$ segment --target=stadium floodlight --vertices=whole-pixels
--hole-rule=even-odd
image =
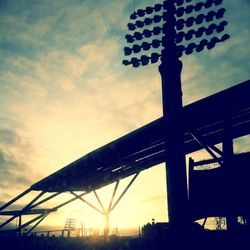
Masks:
[[[209,23],[215,20],[215,21],[224,17],[225,9],[217,7],[224,1],[220,0],[208,0],[199,2],[193,5],[184,5],[192,1],[174,0],[176,1],[167,0],[162,2],[151,7],[151,6],[146,7],[145,10],[139,9],[129,16],[136,22],[132,23],[128,23],[128,29],[131,31],[137,31],[133,35],[128,33],[125,37],[128,43],[133,43],[137,41],[156,36],[167,35],[161,37],[162,41],[162,51],[172,38],[175,42],[175,44],[187,46],[183,44],[195,38],[195,44],[197,45],[197,49],[187,49],[184,54],[190,54],[190,52],[199,52],[203,51],[205,47],[199,44],[199,41],[196,41],[198,39],[202,39],[203,36],[210,36],[216,32],[220,33],[224,30],[227,23],[226,21],[222,21],[219,25],[214,22],[207,27],[204,26],[198,27],[204,23]],[[157,43],[142,42],[142,50],[147,51],[151,49],[157,49],[161,46]],[[138,53],[141,51],[137,45],[135,48],[129,50],[128,48],[124,49],[124,55],[129,56],[133,53]],[[135,20],[148,15],[154,14],[154,12],[158,12],[163,9],[162,15],[156,14],[151,17],[147,17],[142,20]],[[168,35],[168,28],[171,24],[176,31],[176,34]],[[150,25],[154,25],[153,30],[145,29],[139,32],[135,29],[141,29],[145,26],[149,26]],[[206,46],[208,50],[217,45],[212,43]],[[202,10],[202,13],[194,14],[194,16],[190,16],[191,13],[196,13]],[[162,26],[155,26],[162,21],[164,22]],[[177,54],[179,58],[183,53],[178,53]],[[189,15],[185,20],[185,14]],[[133,65],[139,66],[136,64],[130,64]],[[206,9],[208,13],[205,13]],[[160,56],[162,56],[161,52]]]
[[[152,7],[147,7],[145,11],[146,11],[147,14],[152,14],[154,10],[154,8]]]
[[[156,4],[154,7],[154,11],[157,12],[158,12],[162,9],[162,5],[160,4]]]
[[[143,35],[148,38],[152,36],[152,31],[146,29],[143,31]]]
[[[137,14],[139,17],[143,17],[145,15],[145,11],[141,9],[139,9],[138,11],[137,9]]]
[[[143,37],[141,33],[139,32],[135,32],[134,34],[134,38],[137,40],[142,40]]]
[[[154,27],[152,31],[153,35],[159,35],[161,33],[162,29],[161,27],[156,27],[158,26]]]
[[[153,6],[149,6],[144,9],[139,9],[129,16],[132,22],[127,25],[129,32],[135,32],[125,36],[128,43],[134,45],[124,48],[124,54],[131,58],[122,62],[126,66],[130,65],[134,67],[144,66],[161,61],[159,68],[162,80],[163,116],[165,122],[167,121],[168,130],[165,136],[166,140],[165,147],[167,153],[166,158],[167,168],[169,218],[170,223],[182,220],[187,215],[184,207],[187,206],[186,173],[185,161],[183,148],[184,148],[181,112],[182,108],[181,74],[182,66],[180,59],[183,55],[189,55],[195,52],[201,52],[205,49],[211,50],[219,43],[223,42],[231,37],[227,34],[221,34],[224,30],[228,23],[224,20],[218,21],[224,17],[225,9],[219,7],[224,0],[201,0],[193,5],[191,0],[166,0],[161,3],[158,3]],[[134,44],[137,40],[142,40],[141,44]],[[143,51],[148,51],[148,54],[142,55]],[[138,57],[131,56],[134,52]],[[150,26],[150,28],[142,29],[146,26]],[[219,37],[215,36],[218,32]]]

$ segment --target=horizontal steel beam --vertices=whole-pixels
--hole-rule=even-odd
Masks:
[[[35,209],[33,210],[26,210],[22,211],[22,210],[4,211],[0,212],[0,215],[3,216],[12,216],[27,215],[40,214],[53,212],[58,210],[54,209]]]
[[[80,191],[92,191],[126,177],[132,174],[160,163],[164,162],[165,149],[163,135],[163,131],[168,128],[163,126],[163,118],[160,118],[120,138],[93,151],[77,160],[51,175],[36,183],[30,187],[34,190],[41,190],[49,192]],[[184,128],[185,132],[185,153],[187,154],[202,149],[203,145],[200,145],[191,135],[192,131],[197,131],[201,139],[206,142],[206,146],[211,147],[216,144],[222,142],[223,137],[224,123],[223,119],[225,111],[232,113],[232,135],[234,139],[250,133],[250,100],[249,96],[250,90],[250,80],[188,105],[183,108],[183,113],[185,124]],[[217,154],[220,151],[216,150]]]

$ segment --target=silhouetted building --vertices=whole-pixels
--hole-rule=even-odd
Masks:
[[[152,222],[153,223],[148,223],[142,227],[141,232],[141,234],[143,238],[152,239],[164,237],[166,235],[167,231],[169,228],[169,224],[166,222],[159,222],[155,223],[154,219]]]

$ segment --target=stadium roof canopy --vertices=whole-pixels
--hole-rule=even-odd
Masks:
[[[31,190],[39,190],[47,192],[82,191],[89,191],[97,189],[138,172],[164,162],[165,156],[165,141],[163,137],[163,130],[165,129],[163,123],[163,117],[156,120],[126,135],[91,152],[54,173],[31,186]],[[203,148],[203,145],[196,140],[193,134],[198,135],[206,145],[213,145],[221,142],[223,138],[224,119],[226,114],[230,114],[232,123],[232,135],[234,139],[250,133],[250,80],[242,83],[198,101],[188,105],[183,108],[185,136],[184,137],[186,154],[194,152]]]

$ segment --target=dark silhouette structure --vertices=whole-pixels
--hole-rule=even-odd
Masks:
[[[0,226],[2,230],[11,222],[16,218],[19,218],[19,225],[18,230],[20,234],[23,228],[28,228],[26,233],[28,234],[51,213],[80,198],[83,202],[104,215],[106,215],[106,210],[105,212],[96,190],[108,184],[116,182],[109,209],[110,213],[116,206],[137,177],[139,173],[145,169],[152,167],[165,161],[165,155],[168,154],[165,147],[164,124],[163,118],[159,118],[151,123],[136,130],[86,155],[40,181],[34,184],[28,189],[4,205],[0,209],[0,216],[8,218]],[[250,81],[247,81],[213,95],[188,105],[183,108],[184,131],[184,150],[185,154],[191,153],[201,149],[205,149],[211,152],[211,149],[217,150],[214,145],[223,141],[224,133],[224,116],[226,111],[230,109],[231,125],[231,132],[232,138],[238,138],[242,136],[250,134]],[[38,195],[24,207],[19,210],[5,210],[22,197],[33,191],[41,191]],[[72,198],[52,208],[39,208],[49,200],[63,193],[71,191]],[[120,196],[114,199],[120,180],[131,175],[134,175],[131,181]],[[87,202],[83,197],[90,192],[94,193],[100,205],[100,209]],[[22,223],[22,217],[31,214],[38,216],[26,223]],[[198,206],[200,197],[195,195],[196,190],[189,198],[197,197],[197,201],[193,203],[195,207]],[[235,174],[240,168],[239,164],[233,164],[233,170]],[[190,183],[191,191],[197,185],[195,180],[194,184]],[[200,218],[200,215],[195,215],[195,209],[193,209],[194,218]],[[78,195],[73,191],[82,191],[82,194]],[[51,193],[47,198],[42,197],[47,193]],[[249,164],[247,159],[243,165]],[[247,200],[248,196],[241,197]],[[246,179],[250,177],[245,175]],[[208,215],[204,213],[205,218]]]
[[[190,28],[194,24],[199,25],[203,22],[210,22],[214,19],[219,19],[223,17],[225,9],[221,8],[216,11],[212,10],[205,14],[198,13],[195,17],[189,17],[185,20],[181,17],[185,14],[195,13],[221,4],[222,0],[209,0],[192,5],[188,4],[191,0],[180,0],[174,1],[168,0],[160,4],[137,11],[131,15],[131,20],[163,10],[163,15],[136,21],[128,24],[129,31],[164,20],[164,25],[125,36],[129,43],[163,33],[162,40],[155,39],[150,42],[144,42],[140,45],[134,44],[132,48],[125,47],[124,52],[126,56],[135,53],[152,48],[158,48],[161,44],[163,48],[162,53],[152,53],[150,57],[143,55],[140,59],[133,57],[122,62],[126,65],[131,65],[135,67],[147,65],[150,61],[154,63],[161,59],[159,70],[162,78],[163,117],[124,136],[84,156],[33,185],[24,192],[0,208],[0,216],[9,217],[0,225],[0,229],[12,222],[15,218],[19,218],[19,224],[16,230],[20,236],[23,229],[29,227],[27,235],[52,212],[78,199],[90,206],[105,217],[106,221],[105,236],[109,236],[109,216],[135,180],[141,171],[166,161],[167,169],[169,216],[171,228],[177,229],[189,227],[194,220],[211,216],[226,216],[230,227],[235,229],[236,217],[242,215],[249,224],[249,197],[247,193],[249,186],[248,181],[250,177],[248,167],[250,161],[249,154],[234,155],[233,146],[233,139],[250,134],[250,80],[247,81],[183,107],[182,102],[181,77],[182,64],[179,59],[184,52],[188,55],[194,51],[201,52],[205,47],[211,49],[218,43],[228,39],[229,35],[225,34],[218,38],[204,39],[196,44],[192,42],[187,45],[184,44],[193,38],[199,39],[204,35],[208,37],[215,32],[221,33],[228,22],[223,21],[219,24],[211,24],[207,28],[199,27],[196,31]],[[213,158],[199,163],[190,160],[189,191],[187,187],[185,155],[199,150],[204,148]],[[96,190],[111,183],[116,183],[107,209],[104,207]],[[40,191],[38,195],[20,210],[5,210],[15,202],[32,191]],[[70,192],[74,197],[52,208],[43,209],[39,206],[65,192]],[[116,198],[116,192],[121,179],[134,175],[120,196]],[[82,197],[92,191],[97,199],[99,207],[89,203]],[[195,167],[210,163],[218,163],[219,168],[200,171]],[[26,223],[21,223],[24,215],[38,215]],[[215,145],[219,143],[223,143],[222,151]],[[52,193],[48,197],[44,198],[45,193]],[[225,180],[221,186],[221,179]],[[82,191],[81,195],[75,191]],[[215,185],[211,186],[212,181]]]
[[[189,170],[189,182],[190,204],[192,211],[193,220],[210,217],[232,217],[236,218],[242,216],[246,224],[250,225],[249,217],[250,213],[249,191],[250,189],[250,152],[246,153],[234,154],[230,162],[231,168],[223,165],[223,158],[218,158],[218,161],[212,159],[196,162],[190,159]],[[221,162],[221,165],[217,162]]]
[[[189,212],[188,195],[186,179],[186,170],[184,140],[184,131],[183,124],[185,121],[183,115],[182,98],[181,79],[182,63],[179,59],[184,53],[188,55],[194,52],[202,52],[204,48],[211,49],[219,43],[229,39],[229,35],[225,34],[219,38],[209,36],[216,32],[221,34],[228,22],[223,21],[219,24],[213,23],[206,28],[200,26],[207,22],[223,18],[225,12],[225,8],[218,8],[223,0],[209,0],[192,5],[190,0],[179,0],[175,1],[171,0],[165,0],[162,4],[158,4],[135,11],[130,17],[133,20],[139,19],[133,23],[128,23],[128,29],[132,31],[143,28],[149,25],[158,23],[163,21],[163,26],[155,26],[152,30],[146,29],[125,36],[128,43],[132,43],[137,42],[143,39],[146,40],[139,45],[135,44],[131,47],[125,47],[124,52],[125,56],[129,56],[133,53],[135,54],[162,46],[161,52],[153,53],[149,56],[143,54],[140,58],[133,57],[129,60],[124,60],[123,64],[135,67],[144,66],[150,63],[154,63],[161,59],[161,63],[159,69],[162,80],[163,119],[165,128],[162,133],[166,139],[165,147],[167,152],[165,160],[167,169],[168,213],[169,221],[172,226],[177,228],[189,226],[192,220]],[[153,13],[157,13],[163,9],[162,15],[150,15]],[[152,39],[152,37],[162,35],[161,39]],[[182,18],[185,14],[189,14],[186,19]],[[141,20],[140,19],[145,16],[151,16]],[[205,36],[207,39],[200,40]],[[190,39],[191,43],[187,44]],[[195,16],[188,16],[192,14]],[[208,12],[212,8],[214,9]]]

